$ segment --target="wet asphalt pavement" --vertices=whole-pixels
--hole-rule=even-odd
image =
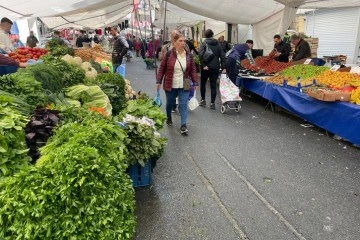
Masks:
[[[242,108],[239,113],[229,109],[224,115],[220,113],[220,97],[218,94],[215,112],[208,107],[199,107],[194,111],[189,113],[188,122],[189,135],[185,137],[179,133],[180,117],[178,113],[173,114],[173,127],[165,126],[162,132],[169,140],[164,154],[158,161],[153,173],[153,182],[151,186],[136,189],[137,213],[137,229],[135,240],[190,239],[230,240],[235,239],[268,240],[291,240],[296,239],[319,240],[360,240],[360,150],[348,143],[336,140],[329,134],[315,126],[307,128],[301,125],[307,122],[280,111],[273,112],[265,107],[266,103],[255,96],[248,97],[243,96]],[[155,95],[155,71],[146,69],[145,64],[141,58],[133,58],[126,66],[126,77],[136,91],[142,90],[152,97]],[[162,90],[163,108],[165,112],[165,95]],[[208,88],[206,101],[210,103],[210,92]]]

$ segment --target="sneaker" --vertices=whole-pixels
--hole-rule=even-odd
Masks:
[[[171,119],[168,118],[166,121],[166,123],[168,126],[172,126],[173,123]]]
[[[171,112],[174,113],[177,111],[177,104],[175,104]]]
[[[203,98],[201,101],[200,99],[199,106],[206,106],[206,102]]]
[[[188,132],[187,126],[185,124],[181,126],[180,131],[181,134],[187,134]]]
[[[215,104],[213,103],[211,103],[210,106],[211,109],[215,110]]]

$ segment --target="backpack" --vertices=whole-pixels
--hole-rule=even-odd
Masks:
[[[202,56],[203,60],[204,63],[208,63],[212,61],[212,60],[215,56],[213,52],[209,47],[207,43],[205,43],[206,47],[205,51]]]

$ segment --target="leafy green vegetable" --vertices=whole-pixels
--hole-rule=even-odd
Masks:
[[[0,89],[1,89],[14,95],[23,100],[30,105],[32,109],[35,109],[37,105],[44,106],[48,100],[43,88],[42,87],[40,82],[36,81],[34,77],[30,73],[20,71],[9,75],[5,75],[0,77]]]
[[[165,145],[168,140],[159,136],[155,134],[155,129],[150,126],[142,124],[135,122],[130,122],[132,123],[127,123],[127,127],[124,129],[127,134],[129,142],[126,144],[129,154],[128,152],[127,160],[129,164],[134,164],[138,163],[144,166],[146,161],[147,161],[154,157],[159,156],[162,154]]]
[[[109,99],[107,95],[103,92],[99,86],[90,86],[80,85],[76,85],[67,89],[66,94],[67,97],[73,100],[75,100],[79,101],[82,107],[89,109],[92,107],[102,107],[107,115],[107,116],[111,116],[112,112],[112,107]]]
[[[74,56],[75,54],[73,49],[66,46],[62,44],[56,39],[52,39],[47,42],[46,47],[51,55],[56,56],[63,56],[67,54]]]
[[[31,110],[32,110],[29,104],[28,104],[23,100],[8,92],[0,90],[0,103],[6,103],[6,104],[2,106],[8,106],[15,110],[16,110],[22,114],[22,115],[26,116],[30,115]]]
[[[63,80],[63,74],[53,66],[46,64],[36,64],[23,69],[18,70],[30,73],[37,81],[42,83],[42,88],[48,90],[52,92],[60,92],[63,87],[64,87]]]
[[[128,104],[126,108],[119,114],[118,119],[121,121],[123,117],[127,114],[141,118],[145,116],[151,119],[155,122],[155,128],[159,130],[163,128],[165,120],[166,120],[166,116],[161,110],[158,106],[153,105],[151,100],[147,98],[143,99],[139,99],[133,100],[128,101]]]
[[[25,142],[25,134],[23,130],[27,122],[27,119],[19,113],[6,105],[8,105],[0,102],[0,177],[6,176],[10,176],[17,171],[22,167],[27,165],[30,159],[27,156],[27,150]]]
[[[96,62],[92,59],[89,60],[91,61],[89,61],[91,65],[97,72],[98,73],[102,73],[103,71],[101,66],[102,65]]]
[[[135,205],[134,192],[129,176],[125,172],[127,166],[124,162],[126,148],[124,144],[126,134],[109,120],[104,119],[100,121],[87,120],[80,123],[72,123],[64,125],[58,129],[46,146],[41,149],[42,156],[35,166],[23,170],[13,177],[9,177],[0,183],[0,239],[8,240],[19,239],[115,239],[132,239],[135,229],[135,222],[134,209]]]
[[[48,65],[55,67],[62,74],[61,77],[63,83],[63,87],[67,87],[83,83],[85,78],[85,71],[79,66],[73,64],[69,64],[60,58],[52,56],[52,55],[47,54],[41,57],[41,58],[47,66]]]
[[[89,84],[95,84],[99,86],[108,96],[110,100],[112,107],[112,112],[114,116],[118,114],[121,110],[125,108],[127,103],[127,100],[125,96],[125,82],[122,76],[116,73],[101,73],[103,74],[99,74],[93,79],[88,79],[86,83]]]

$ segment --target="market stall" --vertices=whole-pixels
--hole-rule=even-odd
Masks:
[[[252,77],[238,77],[237,81],[238,81],[241,87],[260,96],[298,116],[326,130],[343,138],[356,145],[360,146],[360,119],[360,106],[346,102],[328,102],[320,101],[306,95],[305,93],[288,88],[264,81],[258,78]]]

